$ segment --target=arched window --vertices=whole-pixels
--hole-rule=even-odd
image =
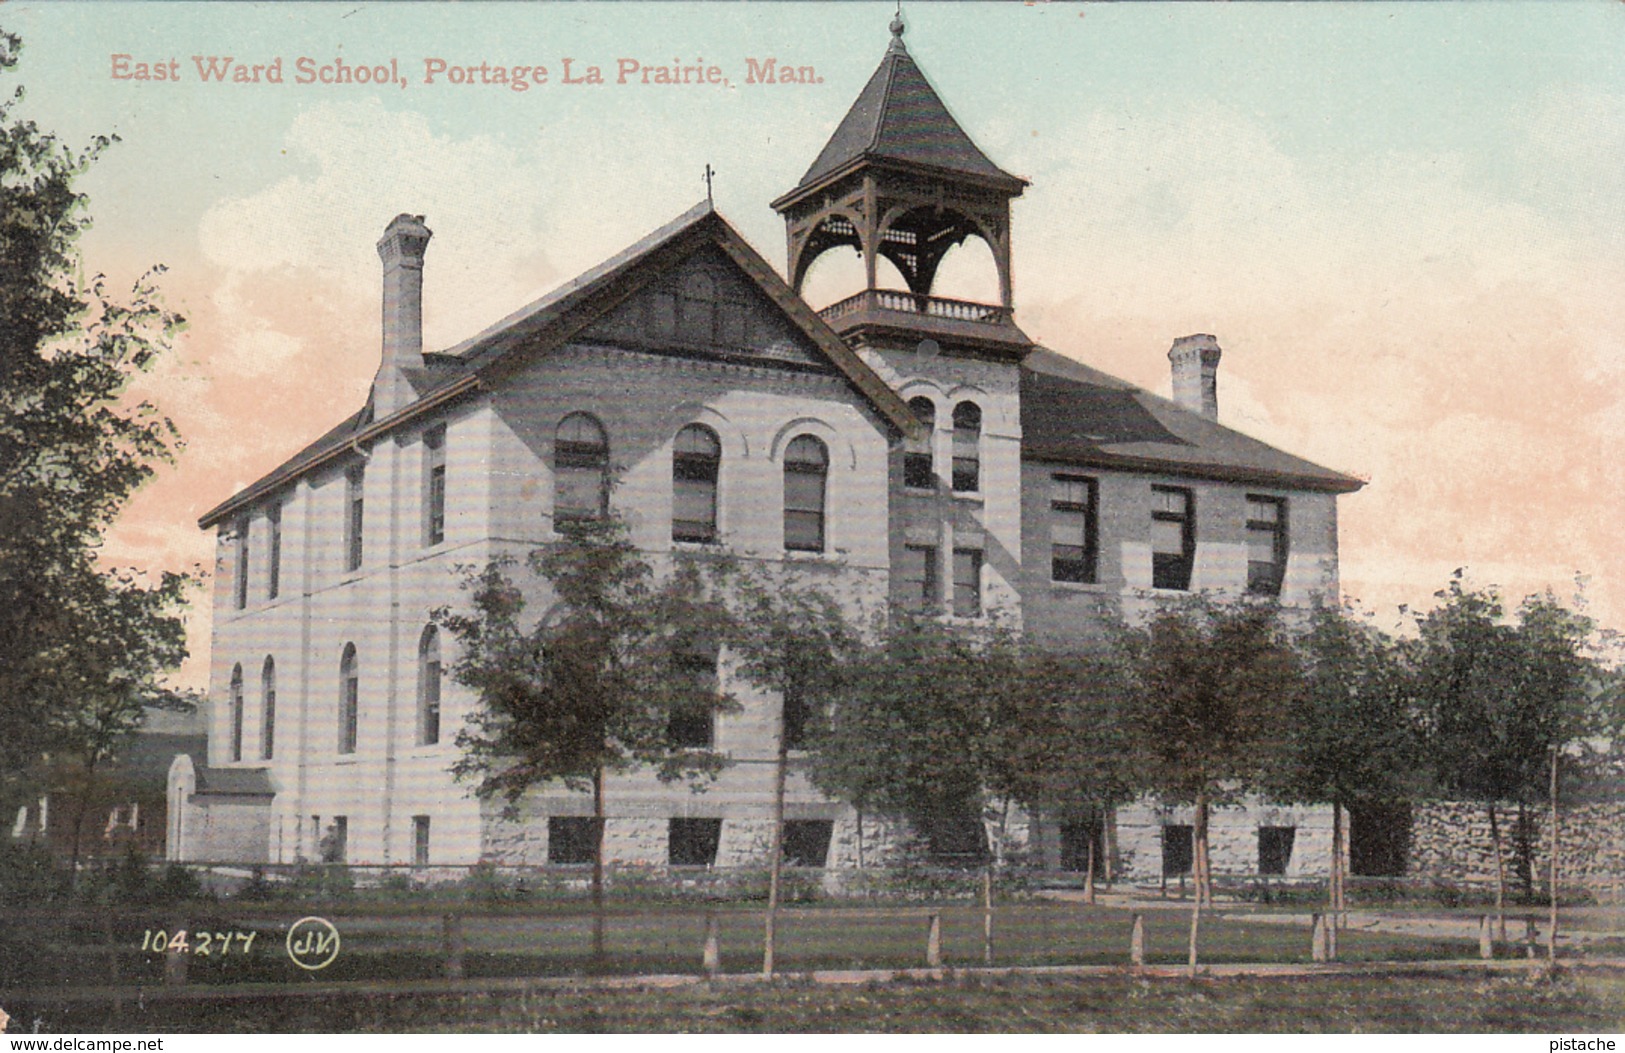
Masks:
[[[358,722],[359,682],[356,648],[353,644],[346,644],[342,654],[340,669],[339,723],[338,732],[338,753],[343,754],[352,754],[356,751]]]
[[[967,401],[958,404],[953,411],[953,446],[952,489],[956,492],[974,492],[979,490],[979,442],[982,420],[982,414],[978,404]]]
[[[904,458],[904,486],[917,489],[930,489],[935,487],[933,453],[933,445],[936,415],[934,403],[927,397],[919,396],[909,400],[908,406],[926,431],[922,439],[909,439],[906,444]]]
[[[822,441],[813,436],[803,435],[792,440],[786,448],[784,459],[784,534],[786,550],[823,551],[825,546],[825,493],[829,459],[827,449]]]
[[[230,730],[230,746],[229,759],[234,762],[242,760],[242,754],[244,723],[244,689],[242,668],[239,664],[233,667],[229,688]]]
[[[442,667],[438,628],[430,624],[423,632],[418,651],[418,673],[417,742],[420,746],[437,744],[440,738]]]
[[[261,758],[267,760],[272,759],[274,754],[275,719],[276,713],[276,686],[274,658],[267,656],[262,668],[262,716],[261,739]]]
[[[674,541],[711,543],[717,541],[717,491],[721,449],[716,433],[704,425],[690,424],[679,431],[674,442],[672,536]]]
[[[588,413],[573,413],[562,419],[556,430],[554,452],[554,523],[602,517],[607,513],[608,479],[608,445],[606,433],[600,423]]]

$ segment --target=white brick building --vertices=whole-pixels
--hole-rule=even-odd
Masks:
[[[789,229],[788,283],[704,203],[615,258],[455,347],[424,352],[419,309],[430,233],[422,217],[398,216],[383,234],[383,356],[368,404],[271,473],[202,517],[219,534],[210,696],[214,703],[208,757],[178,761],[171,775],[171,856],[191,860],[448,864],[577,860],[588,796],[540,791],[519,823],[502,822],[450,776],[455,734],[472,702],[442,672],[452,657],[429,612],[459,599],[456,568],[547,545],[560,519],[616,508],[657,563],[675,551],[724,551],[743,560],[797,565],[858,609],[932,607],[957,620],[1003,616],[1039,643],[1063,648],[1089,638],[1104,614],[1140,615],[1161,599],[1199,590],[1271,592],[1292,606],[1337,594],[1336,496],[1360,485],[1217,424],[1214,338],[1182,337],[1171,349],[1176,401],[1164,400],[1034,344],[1016,325],[1010,279],[1010,206],[1026,183],[996,168],[959,127],[906,51],[898,24],[884,61],[801,182],[774,203]],[[731,683],[744,708],[716,720],[713,743],[733,762],[703,795],[635,774],[609,782],[609,855],[622,861],[735,863],[761,857],[766,846],[778,700]],[[856,862],[854,814],[794,776],[787,810],[796,858],[839,866]],[[987,243],[1002,302],[980,305],[931,295],[938,263],[969,237]],[[816,313],[799,295],[812,261],[835,247],[855,247],[865,262],[865,289]],[[1163,867],[1162,826],[1181,817],[1145,806],[1124,810],[1118,825],[1124,861],[1137,874]],[[1259,815],[1215,817],[1216,865],[1255,870],[1247,844],[1279,856],[1281,834],[1259,835]],[[1304,830],[1280,866],[1307,873],[1325,865],[1319,813],[1279,809],[1262,825]],[[882,289],[879,259],[890,261],[909,288]],[[1052,858],[1062,849],[1051,829],[1036,844]]]

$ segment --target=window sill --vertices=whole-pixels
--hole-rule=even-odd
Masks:
[[[1101,582],[1079,582],[1051,579],[1050,586],[1054,591],[1062,593],[1074,592],[1083,593],[1103,593],[1114,591],[1112,586]]]
[[[786,560],[819,563],[837,563],[841,560],[838,555],[825,551],[817,551],[797,549],[785,549],[783,554]]]

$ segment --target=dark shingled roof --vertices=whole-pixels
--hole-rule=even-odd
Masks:
[[[226,796],[274,796],[268,768],[235,768],[196,766],[196,793]]]
[[[861,159],[892,160],[970,176],[1020,192],[1026,181],[1003,171],[985,156],[950,113],[897,36],[881,63],[820,154],[798,184],[799,189],[816,183]]]
[[[1340,493],[1358,490],[1364,482],[1286,453],[1128,383],[1040,347],[1023,359],[1021,379],[1021,415],[1023,455],[1026,459],[1146,471]]]
[[[199,518],[200,527],[210,527],[343,452],[348,445],[369,441],[411,418],[477,387],[481,377],[520,350],[541,355],[563,344],[620,302],[644,275],[679,261],[703,244],[715,244],[823,351],[837,371],[900,433],[910,433],[918,424],[899,396],[854,353],[707,201],[700,203],[620,253],[445,352],[424,354],[425,368],[405,370],[418,398],[389,417],[375,421],[371,402],[277,468]]]

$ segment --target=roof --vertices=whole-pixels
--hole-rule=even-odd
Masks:
[[[224,796],[273,796],[276,792],[270,780],[269,768],[238,768],[201,766],[195,767],[196,785],[195,793]]]
[[[375,420],[369,403],[267,475],[201,516],[199,526],[206,529],[317,467],[427,411],[475,390],[487,376],[501,371],[522,350],[525,359],[557,349],[656,276],[708,243],[718,246],[818,348],[885,421],[900,433],[909,434],[919,425],[900,397],[780,278],[775,270],[717,213],[710,202],[705,200],[621,252],[447,351],[424,355],[425,369],[405,371],[419,397],[386,418]]]
[[[1023,360],[1021,378],[1021,417],[1023,457],[1027,459],[1146,471],[1336,493],[1352,492],[1364,486],[1362,481],[1286,453],[1156,395],[1049,350],[1038,347]]]
[[[863,160],[890,160],[968,176],[1018,193],[1027,182],[1004,171],[987,158],[957,122],[903,45],[901,21],[893,23],[894,38],[882,61],[818,157],[799,182],[797,190],[816,184]]]

